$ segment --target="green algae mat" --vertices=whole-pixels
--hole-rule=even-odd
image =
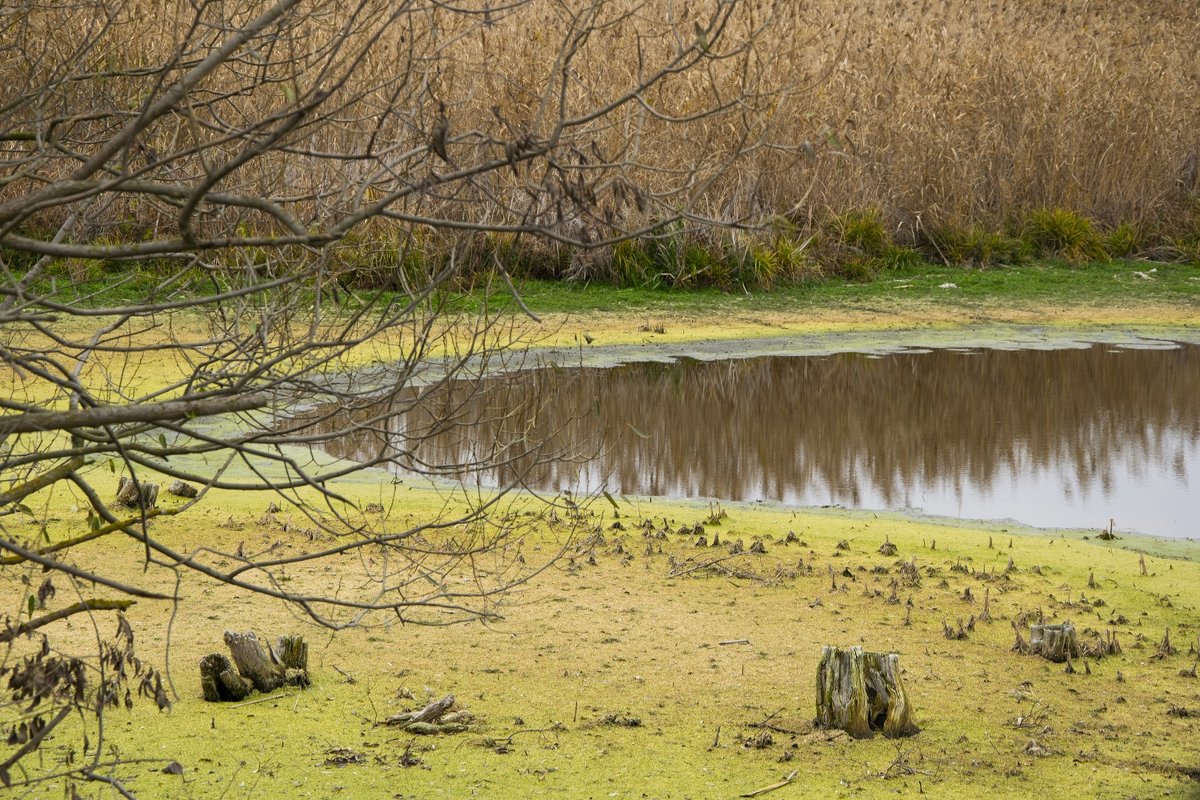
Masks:
[[[1196,791],[1200,681],[1195,676],[1200,571],[1194,543],[1175,542],[1168,557],[1146,550],[1155,540],[1100,540],[1099,532],[1049,533],[995,526],[984,529],[870,513],[793,511],[785,508],[616,499],[616,508],[603,500],[570,526],[533,501],[521,505],[534,524],[520,546],[531,567],[566,549],[552,567],[506,598],[495,620],[428,628],[384,619],[334,635],[306,623],[285,605],[185,578],[178,607],[141,601],[128,612],[142,658],[169,666],[177,698],[167,713],[144,701],[106,715],[105,747],[128,760],[112,768],[125,786],[142,797],[734,797],[790,779],[777,797],[1002,796],[1185,797]],[[896,652],[920,733],[904,739],[859,739],[813,727],[817,664],[825,643]],[[312,687],[253,696],[245,703],[208,704],[201,699],[197,664],[203,654],[220,650],[224,629],[301,633],[309,640]],[[264,514],[265,501],[221,494],[189,516],[157,521],[159,537],[177,547],[277,544],[297,552],[317,545],[293,513]],[[1017,634],[1038,620],[1073,622],[1084,645],[1113,634],[1121,653],[1082,656],[1068,666],[1014,651]],[[450,694],[473,716],[467,731],[421,737],[385,724],[388,717]],[[142,573],[137,543],[126,540],[84,554],[111,566],[114,575],[173,592],[173,574]],[[288,575],[297,591],[365,577],[371,564],[348,558],[331,565],[318,562]],[[432,491],[414,488],[387,512],[401,517],[430,511]],[[79,730],[59,732],[46,748],[46,759],[78,758]],[[95,632],[80,623],[62,635],[84,644]],[[58,796],[46,785],[30,796]],[[183,774],[162,772],[173,761]]]

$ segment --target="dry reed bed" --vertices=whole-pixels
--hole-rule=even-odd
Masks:
[[[500,225],[533,220],[578,236],[636,226],[686,204],[715,221],[756,221],[781,213],[806,227],[852,209],[879,208],[889,229],[901,238],[944,226],[1003,227],[1035,208],[1068,207],[1108,227],[1126,221],[1163,230],[1194,226],[1200,145],[1200,55],[1200,5],[1149,0],[1066,0],[1060,3],[909,0],[789,3],[756,1],[738,4],[709,54],[729,54],[667,78],[633,102],[566,130],[553,154],[560,168],[535,166],[479,172],[460,182],[415,191],[396,202],[402,229],[412,231],[425,219],[471,220]],[[240,145],[221,137],[257,115],[285,111],[317,88],[333,89],[332,114],[307,119],[286,140],[287,148],[258,157],[226,178],[217,188],[287,197],[307,224],[334,217],[436,176],[501,158],[522,136],[544,141],[557,120],[603,105],[697,40],[696,26],[715,5],[618,1],[593,6],[537,0],[465,15],[427,4],[313,2],[276,37],[248,48],[206,83],[191,114],[173,114],[145,132],[128,163],[146,177],[194,182],[219,151],[230,156]],[[182,46],[184,62],[201,57],[226,35],[220,24],[247,20],[266,3],[216,2],[195,22],[185,4],[140,2],[42,6],[10,17],[0,30],[0,46],[8,45],[0,76],[10,98],[46,80],[55,84],[38,102],[21,105],[9,130],[90,109],[106,114],[58,127],[84,153],[144,102],[160,77],[126,72],[163,61]],[[162,202],[130,197],[91,207],[88,233],[117,238],[169,230],[177,212]],[[204,223],[215,228],[271,225],[253,212],[209,209]],[[68,159],[50,158],[6,188],[9,196],[68,169]],[[450,125],[447,164],[433,157],[427,147],[443,108]],[[572,26],[592,28],[563,78],[561,57]],[[587,183],[588,207],[556,211],[580,181]],[[29,154],[27,142],[2,143],[9,159]],[[58,83],[63,74],[107,72],[107,77]],[[204,158],[193,151],[201,142],[215,149]],[[88,35],[96,44],[78,53]]]

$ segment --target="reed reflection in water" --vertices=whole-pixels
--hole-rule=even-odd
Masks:
[[[1112,516],[1120,527],[1163,535],[1197,536],[1197,474],[1200,469],[1200,346],[1151,351],[1096,346],[1085,349],[904,352],[882,356],[843,354],[828,356],[632,364],[609,369],[545,370],[515,375],[497,395],[480,394],[465,401],[463,419],[503,418],[503,406],[524,392],[548,400],[537,415],[440,433],[421,442],[423,459],[446,464],[465,463],[476,453],[509,449],[514,435],[524,444],[543,441],[551,452],[592,459],[579,463],[518,460],[471,478],[489,484],[508,483],[518,474],[539,489],[775,501],[803,505],[833,504],[872,509],[920,509],[933,514],[982,519],[1014,518],[1038,526],[1102,527]],[[352,458],[356,447],[377,447],[375,442],[344,440],[333,454]]]

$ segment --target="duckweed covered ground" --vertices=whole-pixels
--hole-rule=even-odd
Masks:
[[[1194,546],[1176,545],[1176,558],[1146,556],[1143,576],[1139,552],[1084,532],[1048,534],[1005,528],[977,529],[866,514],[732,506],[714,521],[715,506],[653,501],[594,508],[563,561],[507,601],[502,621],[437,628],[380,624],[331,636],[301,621],[283,605],[192,581],[182,587],[183,602],[171,624],[169,662],[178,699],[168,714],[146,702],[108,715],[108,746],[136,760],[115,772],[143,797],[733,797],[799,772],[782,797],[958,796],[1195,796],[1200,680],[1180,673],[1195,667],[1200,577]],[[855,741],[811,729],[815,668],[823,643],[899,651],[921,733],[911,739]],[[195,665],[200,655],[218,650],[226,628],[302,632],[311,639],[314,686],[245,705],[211,705],[201,701]],[[248,549],[280,542],[289,554],[315,544],[288,513],[266,514],[253,498],[215,497],[191,517],[157,521],[158,533],[172,546],[193,547],[201,541]],[[1114,630],[1124,653],[1065,666],[1013,652],[1013,620],[1042,612],[1048,621],[1071,620],[1083,632]],[[480,718],[474,731],[454,736],[419,738],[380,724],[387,716],[450,693]],[[170,606],[140,603],[130,611],[142,656],[163,664]],[[142,575],[136,542],[108,543],[91,554],[109,573],[170,591],[170,575]],[[296,589],[328,588],[334,580],[352,581],[365,565],[349,558],[294,573]],[[566,524],[544,521],[523,546],[531,564],[564,542]],[[46,758],[62,758],[79,743],[64,731],[49,747]],[[728,545],[762,539],[767,553],[730,556]],[[423,503],[401,500],[392,514],[421,514]],[[947,640],[943,625],[968,625],[966,639]],[[1179,653],[1158,657],[1165,630]],[[71,634],[86,642],[91,627],[73,622]],[[160,772],[172,760],[184,766],[181,777]],[[919,583],[900,568],[916,559]],[[897,556],[879,554],[885,540],[897,546]],[[992,621],[981,620],[986,596]]]

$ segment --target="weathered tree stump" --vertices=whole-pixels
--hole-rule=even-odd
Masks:
[[[205,699],[211,702],[242,699],[253,689],[263,693],[271,692],[285,685],[305,687],[310,684],[307,668],[308,647],[301,636],[282,636],[275,647],[266,652],[254,632],[240,633],[227,630],[223,636],[233,658],[233,663],[223,655],[211,654],[200,660],[201,684]]]
[[[140,508],[146,510],[154,508],[156,504],[159,489],[158,484],[135,481],[125,476],[120,476],[116,498],[119,503],[131,508]]]
[[[248,679],[260,693],[270,692],[284,685],[308,686],[307,667],[307,647],[301,637],[283,637],[277,649],[267,653],[253,632],[240,633],[225,631],[224,638],[240,674]]]
[[[289,635],[280,636],[275,647],[272,652],[272,658],[286,669],[291,669],[307,671],[308,646],[301,636]]]
[[[1080,648],[1078,644],[1074,626],[1070,622],[1060,624],[1033,624],[1030,628],[1031,634],[1029,646],[1031,652],[1051,661],[1059,663],[1080,657]]]
[[[284,668],[273,661],[264,649],[253,632],[240,633],[225,631],[224,638],[239,672],[249,680],[257,691],[265,693],[272,691],[284,685]]]
[[[205,701],[209,702],[232,701],[240,701],[250,693],[251,687],[237,672],[228,658],[223,655],[214,653],[203,657],[200,662],[201,685]]]
[[[857,738],[867,738],[876,730],[889,737],[914,735],[919,730],[912,719],[912,711],[901,680],[897,655],[866,652],[858,646],[842,649],[827,645],[823,649],[817,672],[817,723],[820,727],[841,729]]]
[[[176,480],[167,486],[166,491],[173,495],[185,498],[195,498],[198,494],[198,490],[193,486],[181,480]]]

